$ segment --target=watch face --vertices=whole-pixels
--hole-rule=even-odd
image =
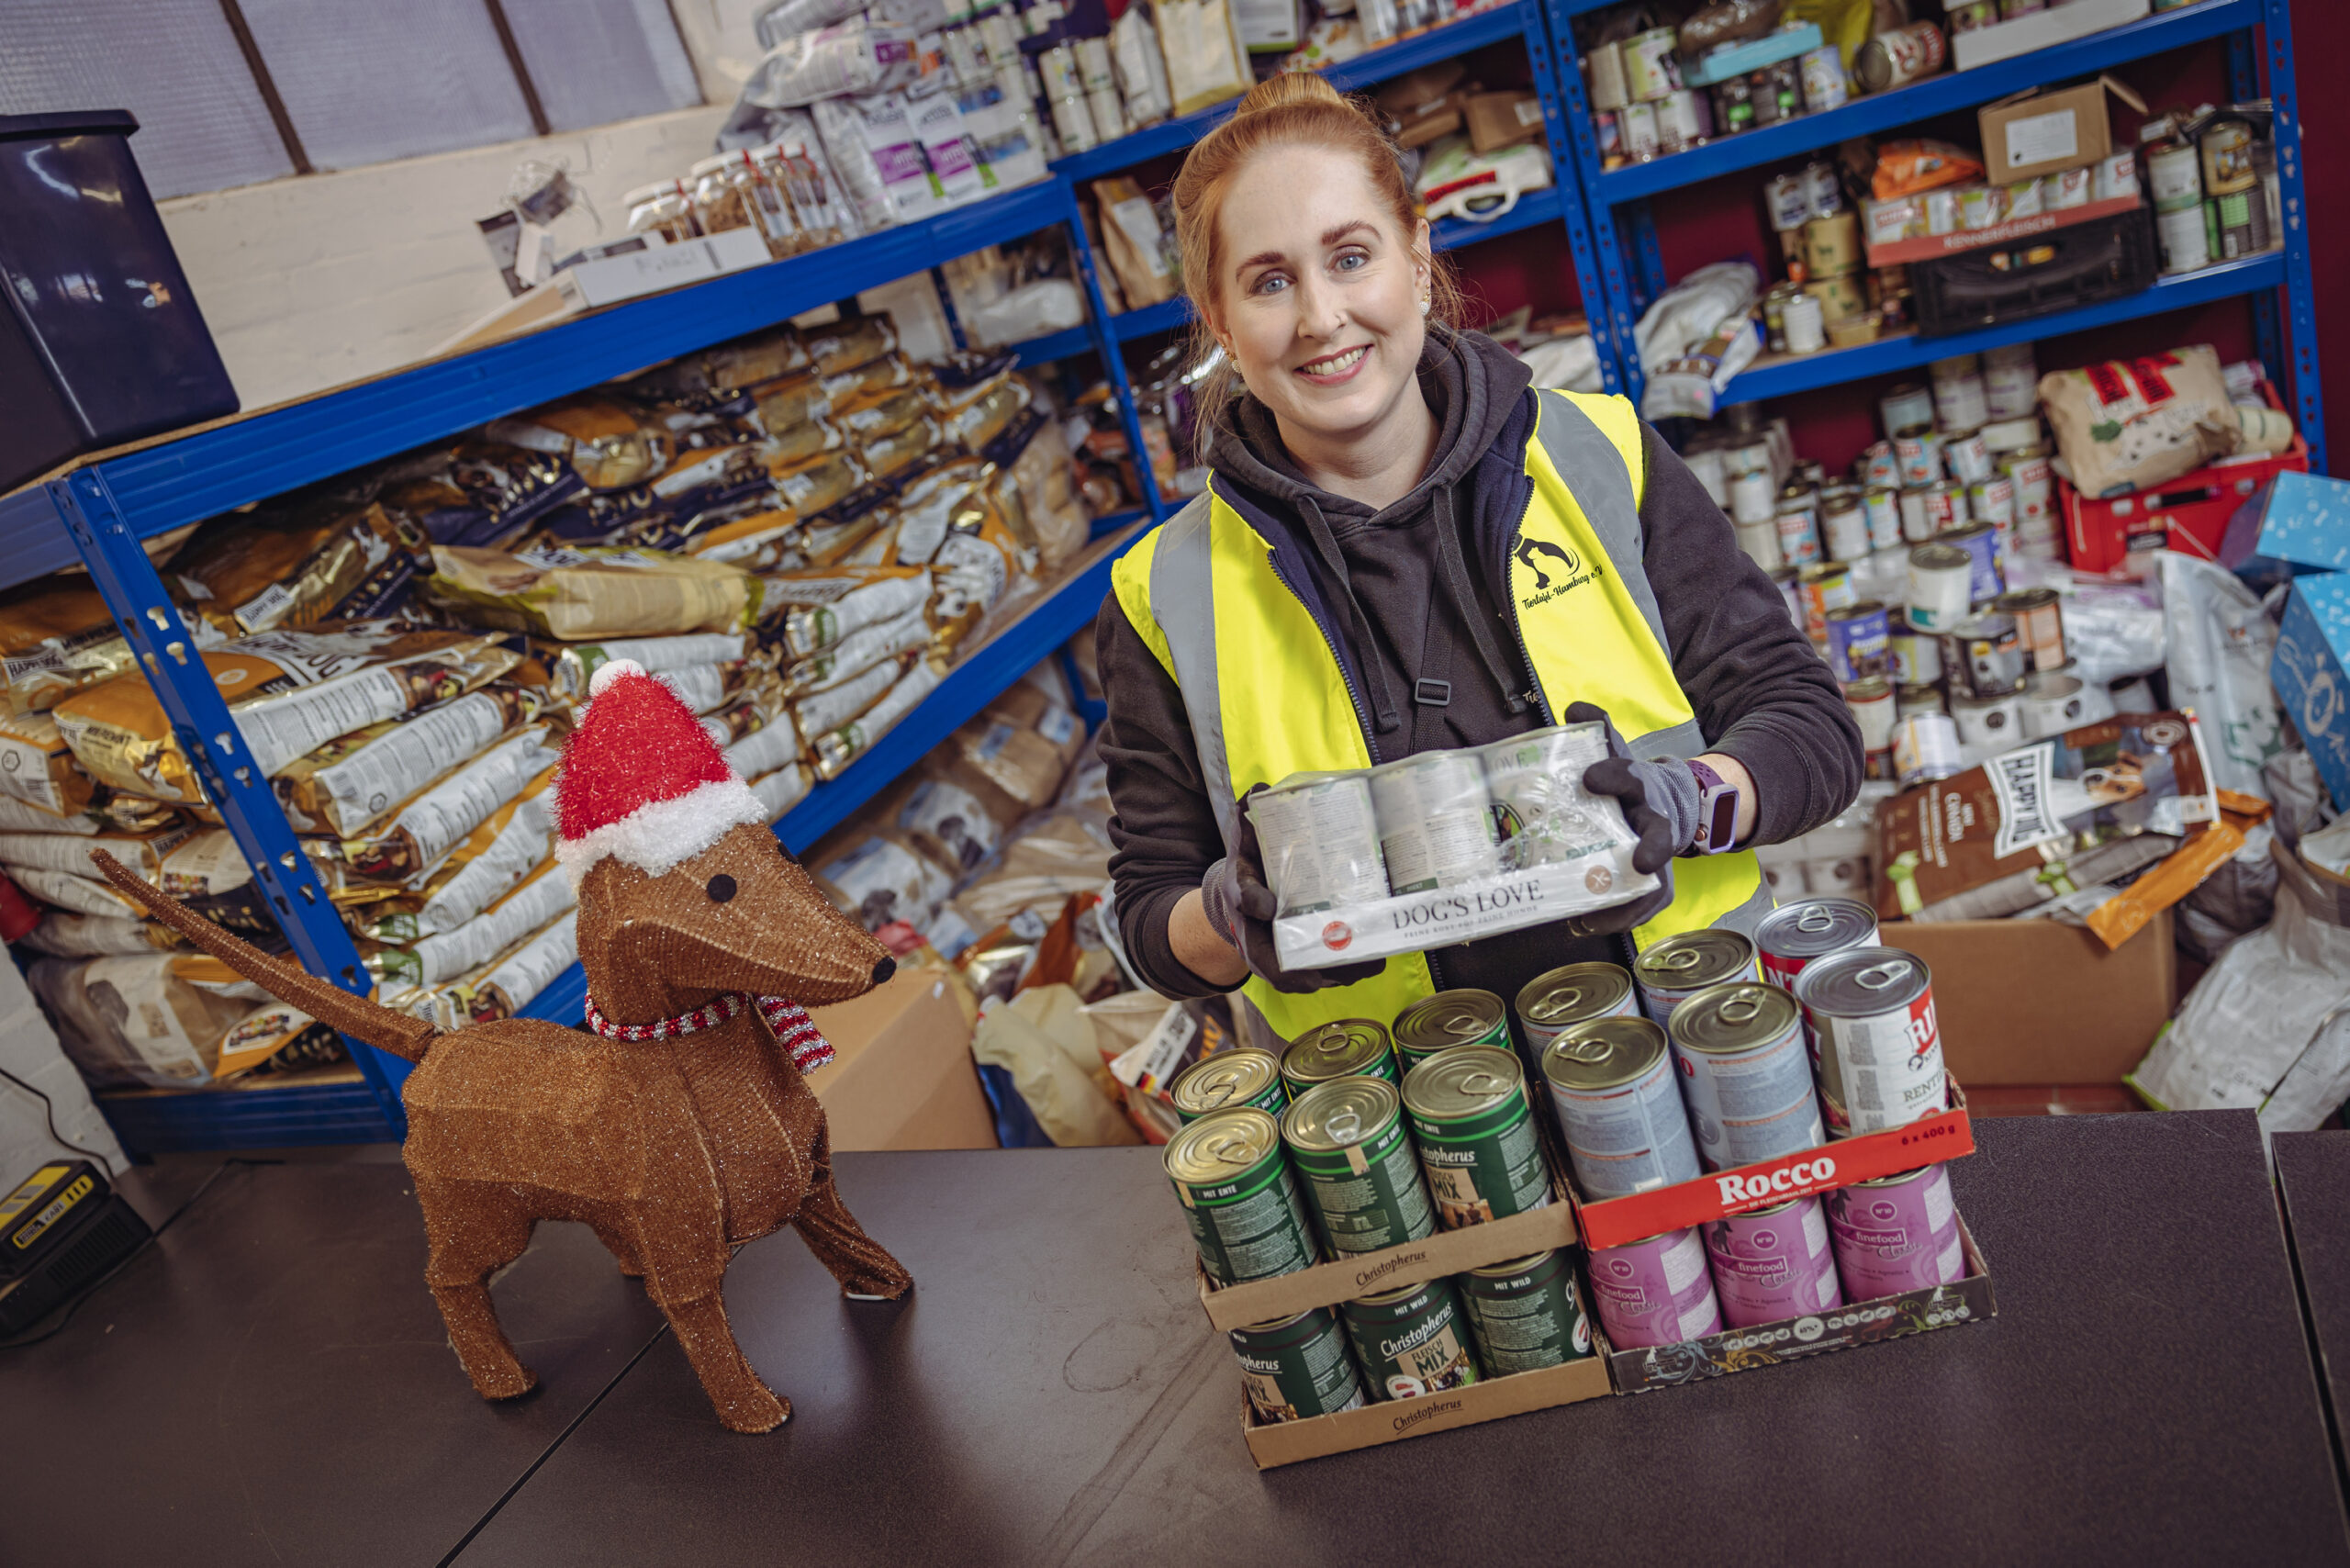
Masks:
[[[1707,792],[1704,806],[1707,823],[1703,842],[1710,849],[1723,849],[1734,843],[1735,820],[1739,801],[1738,792],[1734,788],[1724,786]]]

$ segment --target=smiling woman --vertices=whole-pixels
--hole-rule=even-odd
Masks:
[[[1629,943],[1713,924],[1748,926],[1771,906],[1748,846],[1799,835],[1850,804],[1861,778],[1859,735],[1833,681],[1693,476],[1622,398],[1531,389],[1526,365],[1456,320],[1457,298],[1393,149],[1371,118],[1318,77],[1299,73],[1264,81],[1189,157],[1174,186],[1177,233],[1205,359],[1201,434],[1211,489],[1121,559],[1098,625],[1119,930],[1141,977],[1170,997],[1239,988],[1281,1039],[1337,1018],[1388,1020],[1439,989],[1475,988],[1509,997],[1539,973],[1570,961],[1630,959]],[[1245,796],[1297,773],[1358,768],[1600,717],[1612,720],[1611,756],[1586,770],[1585,786],[1619,799],[1641,844],[1634,866],[1662,874],[1659,891],[1595,915],[1386,961],[1288,972],[1271,950],[1273,907]]]

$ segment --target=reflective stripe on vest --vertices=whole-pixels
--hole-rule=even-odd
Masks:
[[[1346,676],[1323,630],[1270,566],[1270,548],[1243,517],[1210,492],[1141,542],[1113,569],[1114,591],[1125,612],[1181,689],[1208,791],[1226,846],[1237,838],[1237,803],[1251,787],[1301,772],[1369,767],[1371,759]],[[1510,563],[1511,614],[1550,717],[1578,700],[1606,709],[1636,756],[1694,756],[1705,745],[1663,644],[1661,619],[1643,569],[1639,510],[1642,463],[1639,418],[1625,398],[1542,391],[1524,462],[1534,488]],[[1435,990],[1427,958],[1416,953],[1392,958],[1380,976],[1351,985],[1292,997],[1252,976],[1242,989],[1285,1040],[1332,1018],[1365,1017],[1383,1024]],[[1640,946],[1673,932],[1722,924],[1748,930],[1772,905],[1752,854],[1675,860],[1673,902],[1635,933]]]

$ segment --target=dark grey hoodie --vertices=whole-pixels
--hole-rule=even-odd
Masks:
[[[1274,564],[1328,634],[1361,702],[1358,714],[1376,761],[1501,739],[1543,723],[1505,607],[1507,555],[1532,490],[1523,468],[1536,403],[1524,364],[1483,335],[1432,329],[1420,365],[1420,385],[1441,430],[1431,470],[1406,498],[1381,510],[1315,487],[1286,452],[1265,405],[1244,394],[1214,429],[1210,455],[1216,492],[1274,544]],[[1712,750],[1738,757],[1758,784],[1757,843],[1789,840],[1836,815],[1856,796],[1863,771],[1859,736],[1831,675],[1788,617],[1777,588],[1737,547],[1730,524],[1672,450],[1644,425],[1643,561],[1659,606],[1674,669]],[[1110,713],[1100,738],[1114,808],[1113,874],[1127,956],[1155,990],[1180,998],[1215,991],[1171,954],[1166,930],[1174,904],[1224,852],[1180,692],[1112,596],[1097,622],[1097,653]],[[1572,938],[1555,924],[1430,953],[1438,987],[1479,986],[1509,1000],[1528,979],[1561,963],[1629,958],[1625,937]],[[1609,706],[1607,671],[1593,670],[1590,684],[1563,698]]]

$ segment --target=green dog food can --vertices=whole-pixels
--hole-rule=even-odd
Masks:
[[[1479,1368],[1471,1349],[1458,1295],[1450,1280],[1441,1278],[1385,1291],[1345,1303],[1339,1309],[1371,1395],[1375,1400],[1399,1400],[1473,1383],[1479,1380]]]
[[[1457,1047],[1423,1062],[1405,1078],[1401,1095],[1443,1228],[1454,1229],[1546,1206],[1551,1200],[1550,1183],[1524,1085],[1524,1069],[1510,1050],[1483,1046]]]
[[[1184,1126],[1167,1144],[1162,1162],[1181,1198],[1203,1269],[1220,1282],[1229,1284],[1295,1271],[1314,1264],[1317,1255],[1273,1116],[1260,1110],[1242,1108],[1208,1114]]]
[[[1592,1333],[1580,1302],[1568,1249],[1555,1249],[1477,1269],[1456,1277],[1479,1362],[1490,1376],[1499,1377],[1556,1365],[1592,1354]]]
[[[1363,1253],[1433,1235],[1435,1225],[1428,1193],[1403,1119],[1398,1089],[1382,1080],[1353,1077],[1321,1085],[1300,1096],[1282,1118],[1281,1135],[1304,1180],[1306,1196],[1333,1257]]]
[[[1270,1053],[1248,1047],[1221,1051],[1193,1063],[1176,1077],[1168,1092],[1178,1117],[1187,1124],[1216,1111],[1246,1107],[1257,1109],[1277,1118],[1287,1109],[1288,1096],[1281,1075],[1279,1060]]]
[[[1395,1017],[1393,1027],[1393,1047],[1405,1076],[1421,1062],[1440,1052],[1460,1046],[1486,1046],[1508,1048],[1510,1042],[1507,1014],[1500,997],[1483,990],[1460,989],[1442,991],[1412,1005]]]
[[[1385,1028],[1371,1020],[1348,1019],[1324,1024],[1304,1034],[1287,1047],[1281,1058],[1281,1071],[1292,1101],[1315,1085],[1347,1077],[1367,1076],[1395,1083],[1401,1081]]]
[[[1259,1422],[1269,1423],[1309,1418],[1359,1407],[1365,1403],[1364,1389],[1348,1349],[1348,1337],[1331,1307],[1313,1307],[1290,1317],[1233,1329],[1228,1335],[1240,1363],[1245,1392]]]

